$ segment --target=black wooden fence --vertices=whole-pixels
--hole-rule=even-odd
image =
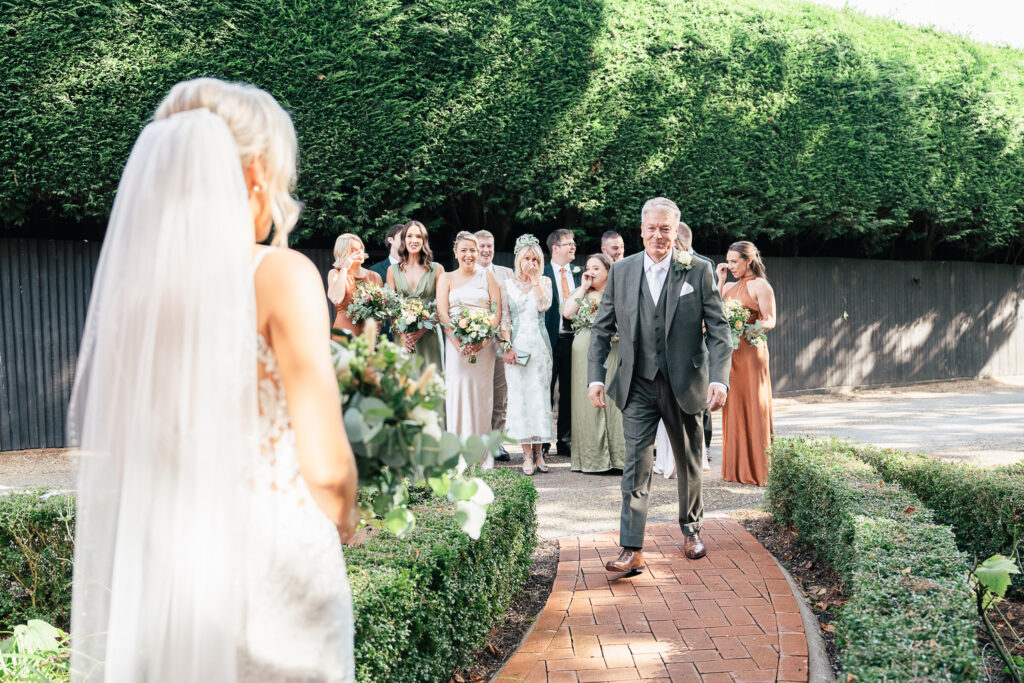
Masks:
[[[777,294],[780,327],[769,336],[773,388],[777,394],[844,386],[899,384],[959,378],[1024,375],[1024,267],[984,264],[875,261],[848,259],[776,259],[768,260],[768,274]],[[0,451],[63,446],[66,411],[99,245],[95,243],[31,240],[0,240]],[[304,250],[325,276],[332,260],[329,249]],[[506,263],[507,254],[495,259]]]

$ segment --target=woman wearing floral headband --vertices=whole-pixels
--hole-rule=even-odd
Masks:
[[[607,255],[599,253],[588,257],[581,278],[581,285],[567,298],[562,307],[562,315],[576,331],[572,347],[572,381],[571,470],[592,473],[623,468],[625,453],[622,412],[614,403],[609,403],[603,408],[596,408],[590,404],[588,396],[588,352],[590,344],[590,329],[613,263]],[[605,382],[610,383],[618,362],[618,341],[612,343],[606,366],[610,369]]]
[[[552,282],[543,274],[543,254],[536,236],[527,234],[520,237],[515,244],[515,262],[514,277],[501,283],[502,320],[501,342],[507,386],[506,434],[522,444],[524,456],[523,473],[531,477],[535,471],[549,472],[541,451],[543,444],[554,440],[554,425],[549,393],[553,365],[551,345],[545,326],[545,313],[552,304]]]

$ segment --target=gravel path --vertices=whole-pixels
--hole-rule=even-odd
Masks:
[[[1007,380],[955,382],[879,390],[857,391],[841,395],[812,395],[775,399],[775,431],[781,435],[813,434],[838,436],[876,444],[924,452],[941,457],[990,465],[1024,460],[1024,377]],[[618,474],[583,474],[570,472],[567,457],[550,457],[550,472],[533,476],[540,496],[538,503],[541,536],[549,539],[618,529],[620,498]],[[0,491],[39,485],[68,490],[74,486],[74,459],[62,449],[0,453]],[[704,507],[708,517],[724,516],[731,511],[758,507],[763,499],[763,488],[721,481],[720,417],[716,414],[711,455],[712,472],[705,473]],[[677,518],[676,482],[656,475],[652,488],[649,523],[672,522]],[[514,454],[511,466],[518,467],[522,458]]]

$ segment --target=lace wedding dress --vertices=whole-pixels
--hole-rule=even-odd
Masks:
[[[336,528],[317,506],[299,472],[295,439],[276,356],[262,335],[257,335],[260,452],[251,481],[249,537],[247,541],[245,643],[239,662],[239,679],[250,681],[350,681],[354,679],[352,606],[344,559]]]

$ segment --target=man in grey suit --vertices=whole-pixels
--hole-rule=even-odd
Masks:
[[[715,263],[710,259],[694,251],[692,246],[693,238],[693,234],[691,228],[684,222],[680,221],[676,245],[676,248],[692,253],[695,257],[704,261],[712,268],[713,273],[715,269]],[[703,424],[705,450],[710,460],[710,450],[712,438],[712,426],[711,411],[704,411]]]
[[[681,213],[673,201],[661,197],[649,200],[643,207],[641,229],[644,251],[613,264],[593,327],[588,357],[589,398],[595,407],[605,407],[605,365],[614,333],[619,335],[619,366],[606,394],[622,409],[626,452],[621,485],[620,556],[606,564],[606,570],[631,576],[644,569],[642,552],[653,467],[653,448],[659,420],[664,420],[676,461],[680,527],[684,535],[683,553],[692,560],[706,555],[699,535],[703,515],[702,488],[703,412],[721,408],[726,400],[732,348],[721,296],[715,287],[711,267],[688,252],[674,249]]]

